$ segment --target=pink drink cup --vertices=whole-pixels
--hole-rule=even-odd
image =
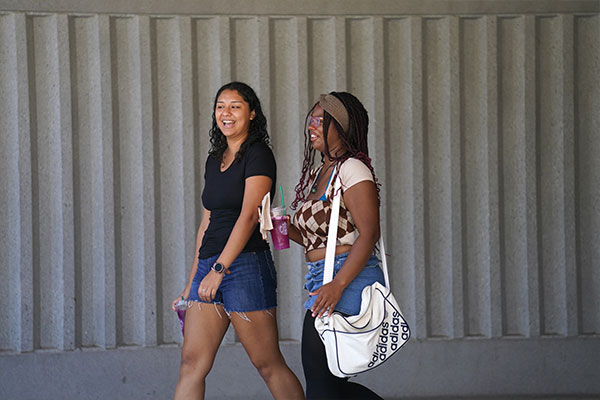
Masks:
[[[184,333],[185,313],[186,315],[187,302],[183,300],[183,298],[177,302],[176,306],[176,310],[180,324],[182,332],[182,334]]]
[[[273,227],[271,231],[271,235],[273,243],[273,248],[276,250],[286,249],[289,248],[289,239],[287,227],[287,219],[285,215],[283,215],[283,208],[280,207],[276,208],[271,208],[271,216]]]
[[[185,316],[186,311],[183,309],[176,309],[182,332],[182,334],[184,334],[184,330]]]

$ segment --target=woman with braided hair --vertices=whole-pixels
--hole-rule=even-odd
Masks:
[[[376,281],[384,283],[384,277],[374,250],[380,234],[379,219],[379,189],[367,148],[368,114],[361,102],[352,94],[345,92],[332,92],[321,96],[309,112],[306,120],[304,161],[300,180],[296,188],[296,196],[290,208],[297,209],[289,229],[290,238],[305,247],[308,270],[305,287],[309,293],[309,298],[304,305],[306,310],[302,336],[302,360],[306,383],[306,399],[382,399],[376,393],[361,385],[335,376],[329,371],[324,346],[314,326],[314,320],[333,310],[346,315],[357,315],[360,311],[362,289]],[[323,286],[323,272],[331,204],[334,194],[333,185],[339,177],[341,184],[341,197],[333,280]],[[317,151],[321,156],[321,164],[316,168],[311,170]]]

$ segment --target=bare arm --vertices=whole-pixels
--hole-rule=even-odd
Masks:
[[[354,278],[361,272],[372,253],[380,234],[378,197],[375,185],[372,181],[362,181],[351,187],[343,193],[344,202],[353,218],[354,222],[359,234],[350,251],[347,258],[339,272],[332,281],[314,292],[310,295],[319,294],[312,310],[314,315],[322,316],[328,308],[333,309],[339,300],[343,291]]]
[[[195,249],[193,261],[188,280],[187,284],[183,292],[174,300],[172,304],[172,308],[175,309],[175,304],[182,296],[185,300],[188,298],[192,283],[197,270],[199,249],[202,243],[203,237],[206,230],[209,224],[210,220],[210,211],[203,208],[203,213],[200,225],[197,232]]]
[[[303,245],[302,237],[300,232],[291,222],[291,217],[287,215],[287,223],[289,239],[301,245]]]

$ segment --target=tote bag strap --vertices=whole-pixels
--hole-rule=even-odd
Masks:
[[[339,212],[341,193],[341,182],[340,182],[339,173],[335,180],[333,190],[334,197],[331,206],[331,214],[329,224],[327,240],[325,263],[324,267],[323,284],[324,285],[330,282],[333,278],[334,261],[337,237],[337,230],[339,218]],[[333,173],[335,173],[335,167]]]
[[[333,278],[333,274],[338,225],[339,219],[339,213],[341,193],[341,183],[339,173],[335,180],[333,190],[334,195],[331,207],[331,214],[329,223],[324,271],[323,280],[323,285],[329,283]],[[391,290],[389,279],[387,263],[383,237],[380,233],[379,243],[380,255],[385,282],[386,287]]]

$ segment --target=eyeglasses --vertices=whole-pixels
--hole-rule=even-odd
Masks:
[[[309,125],[313,125],[315,128],[319,128],[321,126],[323,119],[323,117],[315,117],[311,115],[311,116],[308,117],[308,121]]]

